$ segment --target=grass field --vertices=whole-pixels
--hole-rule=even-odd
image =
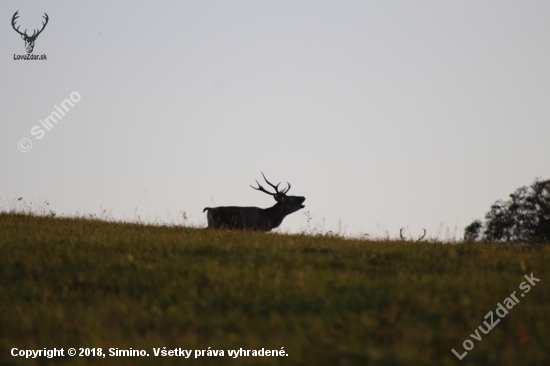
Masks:
[[[448,244],[421,242],[347,240],[335,237],[199,230],[191,228],[129,224],[93,220],[45,217],[26,214],[2,213],[0,219],[0,365],[180,365],[184,364],[275,365],[550,365],[550,245]],[[519,301],[488,334],[479,333],[480,341],[470,338],[489,311],[493,311],[515,290]],[[68,347],[99,348],[106,354],[109,348],[145,350],[151,357],[70,357],[66,355]],[[224,357],[153,357],[153,348],[198,350],[224,350]],[[20,349],[65,348],[65,357],[28,359],[10,356],[13,347]],[[277,357],[230,357],[227,350],[282,350],[289,355]],[[520,285],[531,272],[540,282],[521,298]],[[463,342],[469,338],[475,347],[460,361],[451,351],[464,352]]]

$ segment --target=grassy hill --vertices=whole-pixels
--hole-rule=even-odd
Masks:
[[[0,364],[27,365],[180,365],[185,364],[276,365],[550,365],[550,245],[454,244],[348,240],[332,237],[216,231],[177,227],[157,226],[3,213],[0,222]],[[478,331],[481,341],[472,338],[488,312],[492,311],[515,291],[519,301],[487,335]],[[145,350],[150,357],[69,357],[66,352],[70,348],[101,348],[103,354],[109,354],[109,348]],[[224,356],[174,357],[154,357],[154,349],[224,350]],[[65,356],[53,359],[14,357],[10,355],[14,347],[20,350],[64,348]],[[230,357],[227,350],[282,350],[288,355],[276,357]],[[531,272],[540,281],[526,293],[518,287]],[[474,348],[460,361],[450,350],[464,353],[463,341],[471,339]]]

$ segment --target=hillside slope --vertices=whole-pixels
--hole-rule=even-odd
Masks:
[[[65,356],[54,359],[57,365],[158,365],[204,364],[257,365],[265,364],[306,365],[470,365],[540,365],[549,363],[550,246],[422,243],[345,240],[337,238],[203,230],[190,228],[149,226],[80,219],[56,218],[4,213],[0,217],[0,364],[41,365],[52,361],[42,356],[36,359],[10,356],[13,350],[65,348]],[[515,291],[519,301],[487,335],[479,331],[480,341],[471,338],[486,316]],[[224,356],[174,357],[154,357],[154,349],[163,348],[192,350],[224,350]],[[229,356],[227,350],[282,350],[288,355],[275,357]],[[107,357],[67,357],[68,347],[100,348]],[[109,357],[109,348],[145,350],[150,357]],[[521,297],[520,285],[531,272],[540,281]],[[460,362],[451,349],[463,355],[465,339],[470,339],[474,347]]]

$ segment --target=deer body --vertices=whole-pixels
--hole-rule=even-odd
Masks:
[[[273,185],[266,180],[264,175],[266,182],[276,189],[274,194],[267,191],[258,183],[259,188],[251,187],[266,193],[272,195],[277,202],[274,206],[264,209],[256,207],[239,207],[235,206],[219,207],[212,208],[206,207],[202,212],[207,212],[208,228],[221,228],[247,230],[269,231],[279,226],[286,216],[305,207],[302,203],[305,201],[305,197],[285,195],[290,188],[290,183],[286,190],[280,191],[277,188],[279,184]]]

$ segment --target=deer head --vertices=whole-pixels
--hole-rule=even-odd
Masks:
[[[275,191],[275,193],[271,193],[265,189],[256,181],[258,188],[251,186],[255,190],[261,191],[274,197],[275,200],[280,204],[285,215],[287,215],[297,211],[306,206],[302,204],[305,200],[305,197],[295,196],[290,196],[286,194],[290,189],[291,187],[290,183],[287,182],[288,187],[280,191],[279,192],[278,188],[280,184],[274,185],[267,180],[265,176],[262,171],[264,179]]]
[[[27,35],[27,29],[23,33],[19,31],[19,25],[16,29],[16,20],[19,16],[17,10],[12,19],[12,26],[16,32],[20,34],[22,38],[25,42],[25,46],[27,53],[32,53],[36,39],[38,36],[44,29],[48,22],[49,18],[45,12],[45,16],[42,17],[45,18],[45,22],[42,22],[43,25],[41,30],[34,30],[31,36]]]

